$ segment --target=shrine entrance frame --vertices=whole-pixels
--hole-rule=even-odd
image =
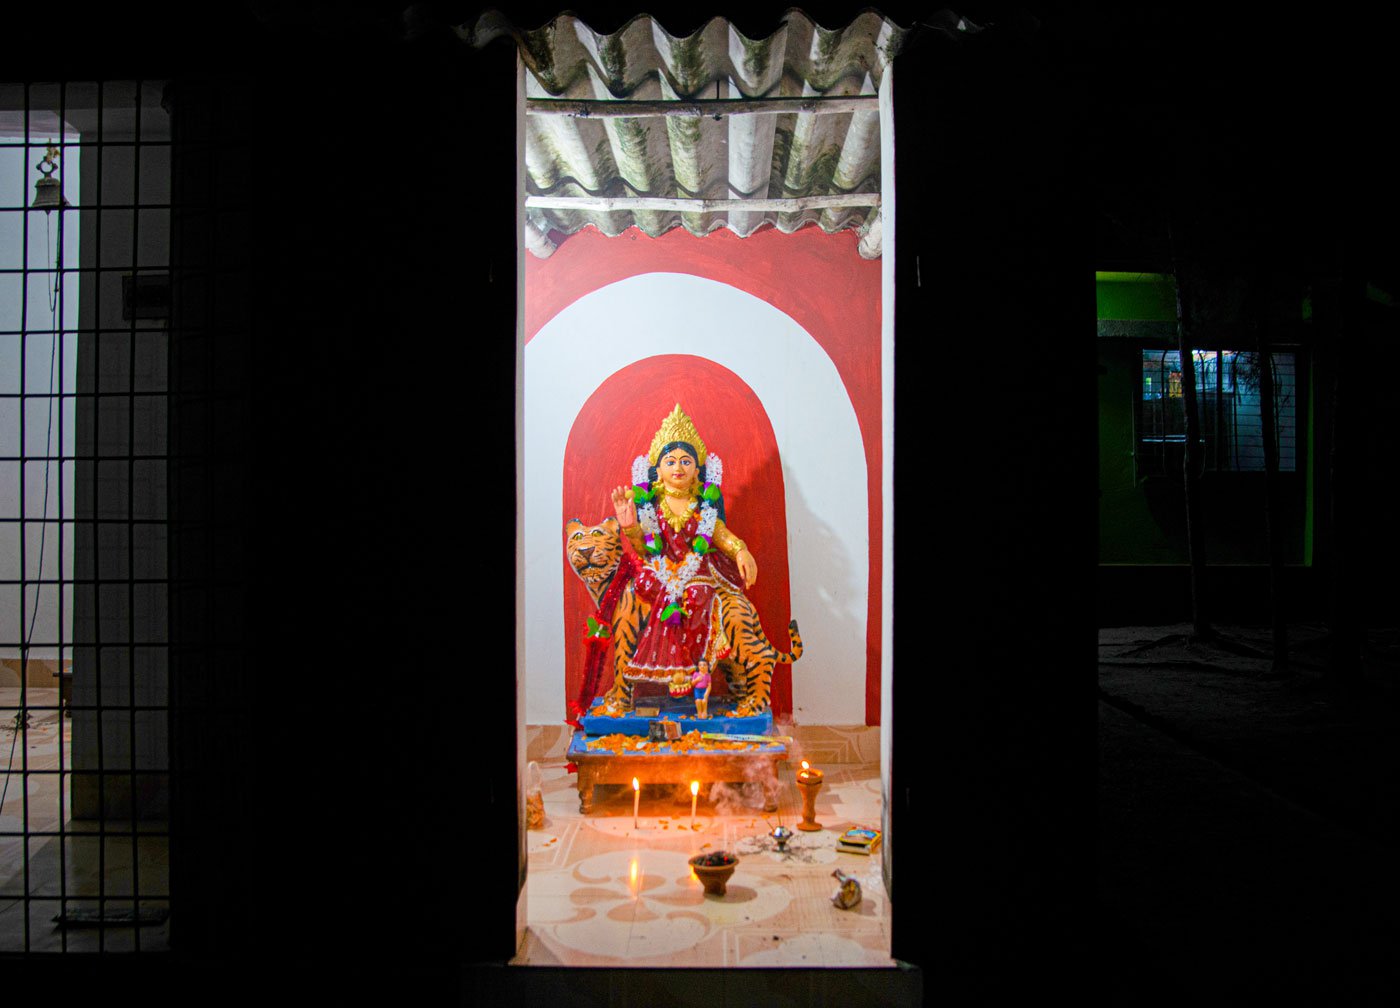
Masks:
[[[881,550],[880,685],[880,766],[884,839],[883,867],[885,891],[893,895],[895,837],[891,821],[892,739],[895,721],[893,703],[893,579],[894,328],[895,312],[894,67],[888,67],[879,86],[882,239],[881,272],[881,436],[883,441],[881,481],[882,542],[870,546]],[[516,287],[515,394],[516,500],[526,500],[525,419],[525,260],[528,236],[534,235],[526,220],[525,117],[527,113],[524,82],[525,68],[517,53],[516,206]],[[528,913],[525,882],[528,871],[525,822],[526,738],[526,564],[524,547],[516,549],[515,596],[516,710],[515,714],[516,744],[519,885],[516,912],[516,948],[524,941]],[[516,507],[515,542],[524,544],[526,535],[524,507]]]

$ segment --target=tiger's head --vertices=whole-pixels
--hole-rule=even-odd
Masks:
[[[575,519],[565,524],[565,539],[566,555],[571,568],[583,581],[596,602],[600,599],[612,574],[617,570],[623,551],[618,520],[612,516],[592,525],[586,525]]]

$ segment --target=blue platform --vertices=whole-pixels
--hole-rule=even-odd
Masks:
[[[654,751],[624,750],[619,753],[590,750],[586,747],[590,737],[576,730],[573,734],[567,753],[568,758],[575,762],[581,757],[619,755],[641,759],[649,757],[674,756],[668,745],[662,744]],[[688,758],[711,758],[715,759],[757,755],[778,756],[785,757],[787,750],[786,744],[778,741],[765,744],[757,744],[753,750],[690,750],[683,754]]]
[[[721,734],[748,734],[763,735],[771,732],[773,724],[771,709],[758,715],[738,717],[732,715],[733,702],[714,697],[710,702],[711,717],[702,719],[694,717],[694,700],[671,701],[659,703],[660,713],[652,718],[631,714],[619,718],[606,717],[589,713],[580,718],[583,731],[590,736],[618,733],[647,737],[651,722],[661,720],[676,721],[681,727],[682,734],[692,731]],[[590,712],[598,708],[603,702],[601,697],[595,699],[590,708]]]

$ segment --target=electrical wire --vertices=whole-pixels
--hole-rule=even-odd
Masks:
[[[55,267],[53,290],[47,292],[51,318],[51,348],[48,393],[46,399],[46,423],[43,501],[41,511],[38,563],[35,581],[36,593],[30,622],[21,644],[21,676],[25,675],[42,593],[42,582],[49,498],[56,351],[59,340],[57,329],[57,307],[61,289],[61,274],[58,260],[54,258],[52,247],[52,230],[50,217],[46,212],[46,262],[54,261]],[[28,724],[28,712],[22,705],[16,713],[12,737],[12,743],[0,795],[0,811],[3,807],[13,769],[14,754],[18,737]],[[21,390],[24,386],[26,361],[20,363]],[[61,674],[62,652],[61,646],[58,657]],[[24,446],[20,445],[20,455],[24,455]],[[21,514],[26,505],[21,501]]]

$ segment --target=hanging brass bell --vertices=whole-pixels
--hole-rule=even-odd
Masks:
[[[52,177],[57,168],[56,159],[60,156],[57,148],[50,143],[44,158],[35,166],[44,176],[35,182],[35,196],[29,208],[44,210],[46,214],[51,210],[64,208],[71,205],[63,194],[60,180]]]

